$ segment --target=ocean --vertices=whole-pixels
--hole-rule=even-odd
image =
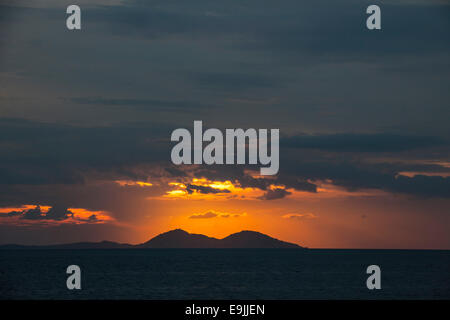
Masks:
[[[0,299],[163,299],[167,300],[188,299],[401,299],[450,299],[450,251],[392,250],[333,250],[311,249],[307,250],[287,249],[112,249],[108,250],[0,250]],[[68,290],[66,286],[66,268],[70,265],[78,265],[81,269],[81,290]],[[378,265],[381,270],[381,290],[368,290],[366,286],[368,265]]]

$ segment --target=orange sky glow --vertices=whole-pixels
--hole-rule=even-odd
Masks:
[[[21,215],[7,216],[11,212],[23,212],[35,208],[37,204],[29,204],[18,207],[8,207],[0,208],[0,222],[19,225],[40,225],[48,227],[66,224],[100,224],[127,228],[128,232],[119,234],[112,232],[110,240],[133,243],[143,242],[156,235],[176,228],[181,228],[189,232],[220,238],[242,230],[251,230],[258,231],[283,240],[297,243],[303,246],[321,248],[429,248],[429,243],[435,243],[437,248],[446,244],[440,240],[447,238],[445,226],[430,219],[424,219],[423,213],[439,204],[439,200],[417,201],[405,196],[394,195],[380,190],[360,190],[352,192],[336,186],[330,181],[314,181],[318,186],[316,193],[287,189],[282,185],[270,184],[266,190],[241,186],[228,180],[220,181],[213,181],[202,178],[189,178],[182,182],[161,180],[147,181],[113,181],[118,191],[115,201],[122,204],[126,213],[121,219],[117,219],[115,210],[101,210],[90,208],[68,208],[72,215],[66,219],[57,221],[45,219],[33,220],[22,219]],[[263,199],[265,192],[283,188],[287,193],[283,198],[270,200]],[[128,192],[137,190],[143,194],[142,201],[132,201],[127,198]],[[51,207],[40,204],[42,215],[49,211]],[[445,220],[445,211],[441,216]],[[427,245],[423,246],[425,238]]]

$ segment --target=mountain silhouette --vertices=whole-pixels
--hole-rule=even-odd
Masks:
[[[258,232],[252,231],[243,231],[232,234],[222,239],[214,238],[199,234],[192,234],[180,229],[176,229],[158,235],[146,242],[137,245],[125,244],[107,241],[97,242],[83,242],[67,244],[40,246],[8,245],[1,245],[0,249],[125,249],[140,248],[144,249],[159,248],[251,248],[304,248],[296,244],[279,240]]]
[[[302,248],[299,245],[279,240],[258,232],[250,231],[243,231],[232,234],[222,239],[218,239],[199,234],[192,234],[180,229],[176,229],[168,232],[163,233],[140,245],[137,247],[146,248]]]
[[[142,248],[213,248],[219,246],[220,240],[203,235],[199,234],[191,234],[181,229],[176,229],[168,232],[163,233],[138,246]]]
[[[232,234],[221,240],[223,246],[229,248],[301,248],[299,245],[292,243],[282,241],[261,233],[253,231],[242,231],[237,233]]]

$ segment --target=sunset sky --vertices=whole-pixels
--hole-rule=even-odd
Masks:
[[[220,238],[242,230],[255,230],[277,238],[313,248],[383,248],[450,249],[450,4],[446,1],[414,0],[377,1],[382,11],[382,30],[370,31],[365,27],[366,9],[373,1],[253,1],[146,1],[142,0],[16,1],[3,0],[0,9],[0,243],[43,244],[107,240],[139,244],[160,233],[176,228]],[[280,170],[276,176],[259,176],[259,165],[172,165],[170,157],[172,131],[182,127],[192,131],[194,119],[203,121],[204,128],[280,128]],[[82,31],[66,30],[66,6],[77,3],[82,9]]]

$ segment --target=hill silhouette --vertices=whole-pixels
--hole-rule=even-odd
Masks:
[[[218,239],[199,234],[192,234],[180,229],[176,229],[168,232],[163,233],[140,245],[137,247],[146,248],[302,248],[299,245],[279,240],[258,232],[252,231],[243,231],[232,234],[222,239]]]
[[[220,240],[203,235],[199,234],[191,234],[181,229],[176,229],[161,234],[138,246],[142,248],[213,248],[219,245]]]
[[[158,235],[146,242],[137,245],[125,244],[108,241],[96,242],[84,242],[65,244],[41,246],[33,246],[15,245],[13,244],[0,246],[0,249],[122,249],[143,248],[141,249],[164,248],[304,248],[296,244],[279,240],[258,232],[252,231],[243,231],[232,234],[222,239],[214,238],[199,234],[192,234],[180,229],[176,229]]]
[[[243,231],[236,233],[232,234],[221,240],[223,246],[229,248],[301,248],[299,245],[279,240],[258,232],[252,231]]]

